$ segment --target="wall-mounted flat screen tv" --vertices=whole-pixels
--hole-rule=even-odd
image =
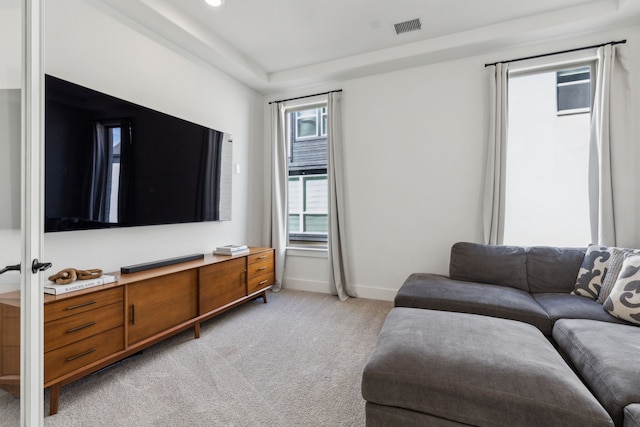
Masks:
[[[229,134],[162,113],[46,74],[45,79],[45,231],[49,232],[197,222],[231,220],[232,139]]]

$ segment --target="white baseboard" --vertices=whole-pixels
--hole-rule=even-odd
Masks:
[[[389,301],[393,301],[396,295],[398,290],[396,289],[380,288],[376,288],[356,285],[355,287],[358,297],[362,298],[378,300]]]
[[[327,282],[304,280],[305,279],[283,278],[283,288],[297,290],[330,294],[333,292]]]
[[[330,294],[334,293],[327,282],[316,281],[312,281],[301,279],[285,278],[284,281],[283,288],[297,290],[321,293]],[[377,288],[355,285],[354,288],[359,298],[371,299],[389,301],[393,301],[397,293],[397,289],[387,289]]]

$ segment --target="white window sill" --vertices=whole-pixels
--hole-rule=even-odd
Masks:
[[[328,251],[326,247],[287,247],[286,252],[287,256],[303,257],[316,258],[328,258]]]

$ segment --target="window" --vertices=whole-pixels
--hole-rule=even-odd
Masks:
[[[118,223],[120,219],[118,215],[120,186],[122,139],[129,127],[128,120],[95,121],[94,126],[94,136],[92,150],[93,163],[90,168],[91,174],[89,185],[91,193],[87,215],[88,219],[102,223]]]
[[[591,91],[590,78],[591,70],[589,66],[556,71],[556,82],[557,88],[556,93],[558,114],[568,114],[589,112],[591,103]]]
[[[289,176],[289,228],[290,240],[322,241],[326,241],[328,226],[327,183],[327,175]]]
[[[327,114],[326,107],[300,111],[293,113],[295,122],[295,140],[299,140],[322,137],[326,137]]]
[[[111,150],[111,154],[110,159],[111,167],[109,171],[108,187],[107,191],[110,200],[108,210],[108,222],[113,223],[118,223],[118,199],[119,191],[121,146],[121,134],[122,128],[119,126],[106,127],[107,131],[107,140]]]
[[[327,168],[327,110],[325,105],[293,111],[288,113],[288,144],[289,151],[288,174],[288,200],[289,240],[290,244],[323,244],[327,241],[328,227],[328,191]]]
[[[505,202],[504,244],[529,245],[583,246],[589,242],[590,237],[588,195],[588,163],[590,120],[591,90],[590,86],[591,64],[577,66],[522,72],[512,71],[509,76],[508,123]]]

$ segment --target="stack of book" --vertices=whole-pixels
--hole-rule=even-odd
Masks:
[[[46,282],[43,289],[46,294],[58,295],[83,289],[115,282],[117,281],[117,276],[104,274],[101,277],[93,279],[81,280],[77,280],[68,284],[57,284],[54,282]]]
[[[245,254],[249,252],[249,249],[247,245],[227,245],[225,246],[217,247],[214,252],[214,254],[221,255],[234,255]]]

